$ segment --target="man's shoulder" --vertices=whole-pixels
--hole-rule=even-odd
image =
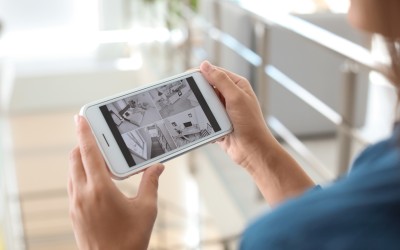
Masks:
[[[260,217],[253,222],[244,233],[241,249],[363,249],[380,249],[379,244],[386,242],[388,249],[394,249],[400,245],[400,221],[398,214],[400,210],[400,192],[396,192],[400,187],[400,181],[395,182],[383,180],[369,183],[369,179],[363,180],[357,176],[343,179],[329,187],[310,191],[300,197],[289,200],[274,210]],[[396,243],[396,247],[390,247]],[[373,177],[371,172],[371,178],[381,178]],[[397,185],[396,188],[390,185]]]

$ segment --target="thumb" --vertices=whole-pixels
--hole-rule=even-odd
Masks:
[[[203,75],[207,80],[212,85],[218,89],[218,90],[223,96],[225,100],[232,98],[233,98],[234,101],[240,94],[240,90],[233,80],[229,77],[227,73],[220,69],[212,65],[207,61],[205,61],[200,65],[200,69]]]
[[[160,164],[156,164],[146,169],[143,174],[141,182],[139,187],[138,196],[139,199],[145,199],[157,201],[157,197],[158,183],[159,177],[164,170],[164,165]]]

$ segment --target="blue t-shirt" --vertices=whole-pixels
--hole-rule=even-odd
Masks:
[[[271,212],[261,217],[249,226],[243,236],[240,248],[244,250],[275,249],[283,250],[288,249],[319,249],[330,249],[335,250],[352,249],[400,249],[400,126],[397,125],[391,138],[369,147],[361,153],[354,163],[351,171],[347,177],[343,178],[329,187],[323,189],[318,186],[308,191],[300,197],[289,200]]]

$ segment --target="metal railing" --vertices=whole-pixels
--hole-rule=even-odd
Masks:
[[[347,172],[352,157],[351,152],[352,144],[354,140],[366,145],[370,143],[355,126],[356,79],[360,68],[376,71],[391,79],[390,72],[387,65],[376,62],[369,51],[358,45],[297,17],[287,14],[266,13],[260,8],[252,8],[233,1],[211,0],[213,8],[213,24],[204,20],[203,31],[214,41],[213,48],[215,54],[212,59],[217,66],[221,60],[222,52],[221,47],[223,46],[235,52],[250,64],[256,67],[256,91],[263,113],[270,128],[292,148],[325,180],[331,180],[337,176]],[[345,61],[342,68],[342,76],[343,92],[341,101],[342,105],[340,112],[337,112],[309,92],[270,63],[268,50],[270,45],[270,31],[275,25],[298,36],[315,45],[333,53],[340,57]],[[297,137],[291,132],[276,118],[269,115],[268,108],[268,90],[271,79],[309,106],[335,125],[339,136],[338,152],[338,165],[335,173],[325,167]],[[255,51],[242,44],[235,38],[222,30],[220,17],[223,4],[229,4],[235,7],[252,20],[255,37]],[[191,15],[190,11],[186,11],[187,16]],[[192,40],[189,36],[188,43]]]

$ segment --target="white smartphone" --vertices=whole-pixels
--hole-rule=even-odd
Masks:
[[[199,70],[195,70],[171,77],[143,87],[122,93],[105,99],[90,103],[82,107],[80,114],[86,117],[113,178],[122,179],[138,172],[158,162],[164,162],[207,143],[212,142],[230,133],[233,128],[225,109],[213,88],[202,75]]]

